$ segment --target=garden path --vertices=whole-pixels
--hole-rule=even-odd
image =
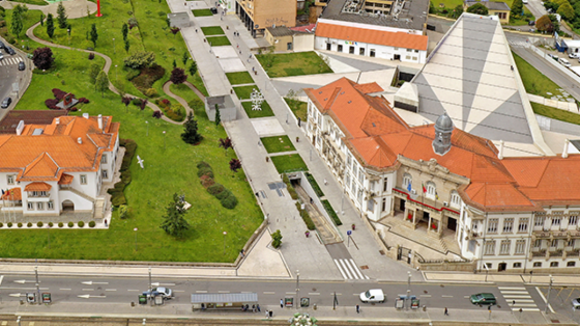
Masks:
[[[67,1],[62,2],[67,14],[67,17],[71,19],[79,18],[87,16],[87,9],[89,13],[94,13],[97,9],[96,3],[86,0],[71,0]],[[29,10],[40,10],[46,15],[50,13],[56,16],[57,12],[58,2],[53,3],[46,5],[34,5],[23,3],[11,1],[1,1],[0,5],[6,9],[11,9],[18,5],[26,5]]]
[[[39,22],[27,29],[26,34],[30,39],[42,44],[49,46],[70,50],[74,50],[83,52],[88,53],[93,53],[101,57],[105,60],[105,64],[102,70],[108,75],[110,69],[112,65],[112,59],[106,55],[99,52],[86,50],[62,45],[56,44],[39,38],[34,35],[34,29],[41,23]],[[179,101],[183,105],[182,100],[186,105],[183,106],[189,111],[187,112],[192,111],[187,104],[182,98],[175,95],[170,92],[167,94]],[[186,85],[190,87],[201,99],[206,99],[201,92],[194,87],[191,83],[187,82],[186,81]],[[184,124],[186,120],[179,122],[174,121],[170,119],[164,115],[160,118],[170,123],[179,125]],[[157,105],[149,101],[146,105],[155,111],[162,111]],[[109,80],[109,89],[114,93],[119,95],[120,93],[113,84]],[[140,97],[130,94],[126,93],[125,95],[131,97],[138,98]],[[169,87],[166,82],[167,90],[165,90],[165,84],[163,88],[165,92],[169,91]]]
[[[194,116],[196,114],[195,113],[192,108],[190,108],[187,102],[187,101],[179,96],[172,93],[170,89],[170,85],[173,84],[171,81],[167,81],[163,86],[163,91],[169,96],[175,99],[185,108],[186,112],[186,116],[190,114],[191,112]],[[183,83],[190,88],[195,93],[205,104],[205,97],[194,85],[187,81]],[[183,122],[178,123],[182,125],[185,121]]]

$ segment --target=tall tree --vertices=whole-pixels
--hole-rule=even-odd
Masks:
[[[188,70],[190,74],[191,77],[192,75],[192,77],[196,74],[197,70],[197,65],[196,61],[192,60],[192,64],[190,66]]]
[[[50,48],[49,47],[45,47],[43,48],[38,48],[34,50],[32,60],[36,67],[43,70],[50,69],[54,61],[53,54]]]
[[[193,114],[190,112],[188,116],[187,120],[185,124],[185,129],[183,133],[181,135],[182,140],[187,143],[190,144],[197,144],[203,140],[203,136],[198,133],[198,128],[197,121],[193,118]]]
[[[46,27],[47,35],[51,38],[53,37],[55,29],[54,25],[53,16],[53,15],[49,13],[47,17],[46,23]]]
[[[240,160],[233,158],[229,161],[230,170],[235,173],[242,167],[241,162]]]
[[[11,25],[11,31],[13,35],[17,38],[19,38],[19,36],[23,28],[22,16],[20,12],[14,11],[13,14]]]
[[[96,43],[98,39],[98,34],[96,26],[96,24],[92,24],[91,27],[90,35],[90,39],[93,43],[95,48],[96,48]]]
[[[521,0],[514,0],[512,4],[510,13],[510,17],[518,17],[522,16],[523,6],[523,1]]]
[[[125,41],[127,41],[128,31],[128,27],[127,23],[123,23],[122,28],[122,33],[124,42]]]
[[[168,234],[174,237],[179,238],[184,238],[186,231],[190,229],[189,223],[185,220],[184,215],[186,211],[184,207],[185,202],[183,196],[179,196],[174,192],[173,197],[168,206],[166,210],[166,214],[167,215],[163,216],[164,220],[160,227]]]
[[[186,52],[184,52],[182,59],[182,61],[184,65],[185,68],[187,62],[189,59],[189,54],[186,50]]]
[[[217,104],[215,104],[215,111],[216,109],[215,118],[215,125],[218,126],[220,124],[221,120],[221,114],[219,109],[219,105]]]
[[[484,5],[480,3],[476,3],[468,8],[467,11],[467,12],[476,14],[481,15],[488,15],[488,9]]]
[[[66,11],[64,7],[63,2],[61,1],[58,6],[57,9],[57,17],[59,28],[64,29],[66,29],[68,26],[67,20]]]
[[[40,15],[40,22],[41,26],[44,26],[44,21],[45,17],[44,13],[41,12]]]
[[[130,44],[128,39],[124,41],[124,47],[127,53],[128,53],[128,52],[130,48]]]
[[[186,81],[188,76],[186,75],[185,74],[183,69],[179,68],[174,68],[171,73],[170,80],[172,83],[177,84],[175,85],[181,84]]]
[[[105,91],[107,90],[109,85],[109,81],[107,75],[104,71],[100,71],[96,79],[96,83],[95,84],[96,90],[101,92],[103,97]]]
[[[95,84],[98,76],[101,71],[101,69],[100,65],[96,63],[92,63],[89,68],[89,77],[92,83]]]
[[[539,31],[551,33],[554,31],[554,27],[552,22],[549,16],[545,15],[536,20],[536,27]]]

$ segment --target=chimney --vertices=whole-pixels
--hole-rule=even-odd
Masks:
[[[78,137],[77,140],[78,144],[82,144],[82,140],[81,137]]]
[[[21,135],[24,128],[24,121],[22,120],[21,119],[17,126],[16,131],[17,135],[19,136]]]
[[[97,119],[98,121],[98,128],[101,130],[103,130],[103,121],[102,116],[103,115],[99,114]]]
[[[504,141],[502,140],[499,141],[499,146],[498,159],[502,160],[504,156],[503,154],[504,148]]]
[[[89,114],[88,113],[84,113],[82,114],[83,118],[88,119],[89,119]]]
[[[57,118],[55,118],[55,124],[58,125],[60,124],[60,120],[57,116]]]
[[[563,151],[561,156],[563,157],[561,158],[567,158],[568,156],[569,139],[565,139],[564,144],[564,146]]]

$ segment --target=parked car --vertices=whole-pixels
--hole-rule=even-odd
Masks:
[[[5,46],[3,42],[1,40],[0,42],[0,49],[5,49]]]
[[[569,53],[568,56],[569,58],[576,59],[580,58],[580,53]]]
[[[211,8],[210,9],[210,10],[214,15],[218,13],[218,12],[217,8],[213,7]]]
[[[524,4],[528,4],[528,0],[522,0],[523,5]]]
[[[580,309],[580,298],[574,298],[576,299],[572,299],[572,305],[574,310],[576,310]]]
[[[554,55],[550,53],[547,54],[548,56],[549,57],[557,61],[558,61],[559,57],[556,55]]]
[[[20,71],[24,71],[26,69],[25,64],[23,61],[20,61],[18,64],[18,70]]]
[[[9,97],[6,97],[2,102],[0,106],[1,108],[5,109],[9,107],[12,101],[13,100]]]
[[[534,26],[535,25],[535,21],[529,21],[528,24],[530,26]]]
[[[470,296],[470,300],[472,304],[485,304],[492,305],[496,304],[496,299],[494,295],[490,293],[478,293],[480,294],[475,294]]]
[[[10,47],[6,46],[5,47],[6,52],[7,52],[11,55],[15,55],[16,53],[14,49]]]
[[[367,291],[360,294],[360,299],[362,302],[375,303],[381,303],[385,301],[386,297],[381,289],[372,289]]]
[[[0,51],[0,59],[1,61],[4,57],[2,53]]]
[[[560,63],[564,66],[566,67],[570,67],[571,65],[569,61],[567,59],[563,58],[559,58],[558,61]]]
[[[170,288],[162,287],[156,287],[151,290],[151,294],[149,291],[144,291],[142,295],[146,295],[148,298],[152,299],[155,297],[160,296],[164,298],[165,299],[169,299],[173,298],[173,293],[171,289]]]

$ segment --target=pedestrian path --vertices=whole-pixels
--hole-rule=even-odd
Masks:
[[[338,268],[344,279],[370,279],[368,276],[364,275],[355,263],[353,259],[334,259],[334,262]]]
[[[24,60],[20,57],[10,57],[6,58],[6,56],[4,59],[0,60],[0,66],[5,66],[18,64],[18,63],[23,61]]]
[[[522,311],[540,311],[540,310],[525,287],[498,287],[501,294],[507,302],[508,306],[510,306],[513,311],[518,311],[522,308]]]

